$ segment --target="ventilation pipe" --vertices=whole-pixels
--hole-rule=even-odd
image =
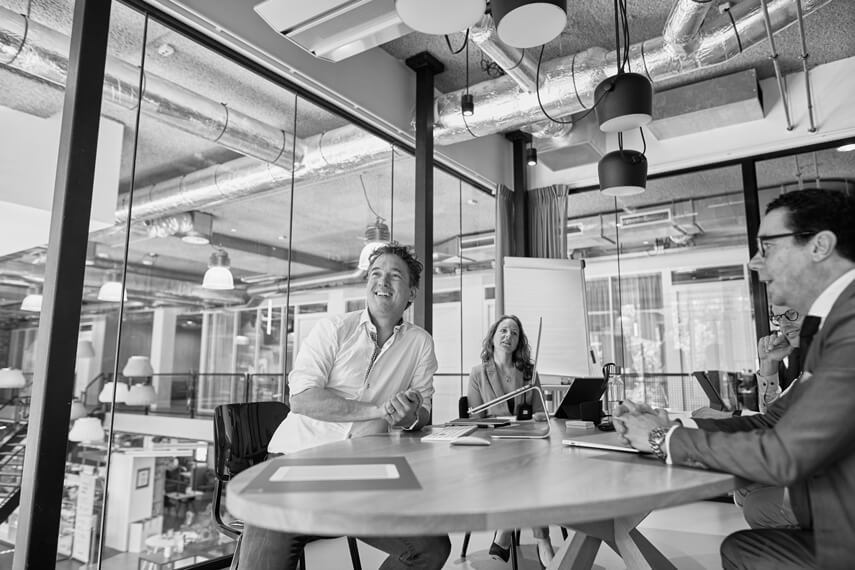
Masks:
[[[686,9],[682,1],[675,6],[682,15],[669,16],[670,43],[662,36],[630,46],[630,67],[633,71],[647,75],[656,87],[667,81],[672,85],[688,84],[678,80],[699,69],[723,63],[766,38],[764,15],[760,2],[756,0],[740,3],[714,21],[692,41],[685,39],[686,34],[696,28],[702,9]],[[445,145],[468,140],[472,137],[469,130],[481,136],[513,130],[543,119],[536,95],[524,91],[508,76],[470,86],[469,91],[477,102],[478,112],[464,121],[458,109],[462,89],[438,97],[435,102],[436,120],[434,134],[436,144]],[[540,95],[543,106],[551,116],[565,116],[590,109],[594,103],[594,89],[603,80],[616,73],[615,51],[606,53],[602,48],[592,48],[573,55],[554,59],[542,64]],[[770,0],[766,2],[771,30],[774,34],[798,20],[798,11],[793,0]],[[832,0],[805,0],[803,13],[807,14],[827,4]],[[675,45],[683,46],[687,50],[675,49]]]
[[[144,73],[141,112],[147,117],[153,118],[188,133],[221,145],[234,151],[290,170],[294,140],[291,134],[253,118],[222,103],[210,99],[151,73]],[[34,76],[64,88],[67,78],[67,61],[70,43],[70,37],[0,6],[0,64]],[[108,55],[105,69],[103,100],[130,110],[135,109],[139,100],[140,67]],[[297,144],[296,161],[302,157],[302,148]]]
[[[341,272],[325,275],[281,280],[273,283],[254,285],[249,286],[246,291],[249,297],[264,296],[268,296],[280,294],[284,294],[289,290],[292,292],[300,290],[336,284],[346,284],[363,280],[367,271],[358,268],[351,272]]]
[[[711,0],[677,0],[666,21],[662,36],[664,43],[673,49],[677,49],[686,52],[698,38],[700,29],[712,4]]]
[[[291,183],[291,170],[245,157],[208,167],[180,177],[134,190],[131,217],[136,221],[148,220],[176,213],[210,207],[232,201],[280,191]],[[374,165],[388,159],[394,147],[387,141],[368,133],[363,129],[354,125],[348,125],[304,139],[306,152],[295,170],[295,182],[331,177]],[[115,216],[117,223],[127,222],[131,196],[127,193],[120,197]]]

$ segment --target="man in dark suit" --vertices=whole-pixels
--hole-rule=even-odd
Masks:
[[[748,266],[758,274],[772,303],[789,307],[807,315],[802,327],[801,343],[805,373],[764,414],[715,420],[696,420],[696,427],[668,421],[666,413],[627,401],[615,412],[615,423],[619,432],[637,449],[652,452],[669,463],[718,469],[752,481],[787,487],[799,527],[792,529],[765,529],[741,531],[728,536],[720,547],[724,569],[852,568],[855,539],[855,223],[855,201],[841,192],[812,189],[784,194],[770,203],[758,232],[758,251]]]

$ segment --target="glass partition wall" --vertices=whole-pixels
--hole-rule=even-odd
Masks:
[[[414,157],[405,149],[284,86],[282,82],[236,61],[125,5],[113,4],[74,379],[74,392],[56,556],[69,568],[100,567],[109,563],[188,565],[230,553],[234,545],[212,523],[211,412],[220,403],[288,398],[286,377],[302,341],[321,317],[364,309],[363,248],[374,240],[392,239],[409,246],[415,242]],[[590,340],[598,363],[615,362],[623,367],[628,397],[690,410],[706,403],[688,377],[694,370],[753,370],[756,336],[747,268],[748,252],[742,171],[736,165],[650,179],[646,194],[626,199],[607,198],[596,191],[570,194],[567,215],[569,256],[586,261]],[[2,491],[11,499],[20,489],[21,438],[26,435],[30,391],[40,337],[38,296],[44,284],[49,222],[68,52],[72,2],[0,0],[3,25],[29,30],[26,46],[0,46],[0,125],[16,135],[1,142],[4,249],[0,256],[0,365],[17,370],[12,383],[0,386],[0,444],[19,450],[3,465]],[[433,259],[433,322],[438,361],[434,422],[457,416],[457,402],[495,314],[495,197],[443,169],[434,171]],[[757,162],[761,210],[772,196],[820,180],[839,182],[847,192],[855,173],[852,156],[826,150]],[[0,542],[15,544],[17,518],[13,501],[0,500]]]
[[[303,341],[319,318],[364,308],[364,249],[368,243],[392,239],[408,246],[415,243],[415,163],[410,151],[283,86],[279,80],[244,66],[135,9],[116,3],[112,9],[101,113],[101,131],[87,255],[72,417],[66,461],[57,557],[70,569],[123,563],[142,568],[161,564],[190,565],[231,553],[233,542],[218,531],[212,519],[213,457],[210,422],[213,409],[221,403],[288,399],[286,376]],[[5,173],[15,165],[16,184],[3,183],[4,200],[12,204],[39,187],[41,218],[33,221],[4,211],[4,229],[17,234],[0,261],[4,297],[0,359],[31,379],[39,336],[36,296],[43,280],[55,164],[44,149],[58,144],[64,78],[39,61],[67,61],[69,54],[46,51],[69,42],[73,2],[0,0],[0,12],[30,29],[25,59],[0,62],[3,130],[33,134],[13,142],[8,136],[2,159]],[[437,295],[454,310],[435,316],[454,340],[442,356],[442,370],[453,373],[453,398],[439,408],[456,408],[462,365],[471,366],[468,342],[480,342],[481,326],[462,336],[462,298],[469,295],[466,272],[474,272],[473,307],[484,299],[492,257],[489,246],[464,252],[468,236],[491,236],[494,203],[491,195],[438,168],[436,175],[436,274],[422,277],[444,282]],[[5,398],[3,428],[25,436],[28,387],[0,388]],[[0,523],[0,541],[15,544],[16,515],[13,507]]]

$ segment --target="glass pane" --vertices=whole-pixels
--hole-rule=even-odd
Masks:
[[[617,199],[594,192],[571,194],[568,201],[568,250],[573,258],[586,260],[586,291],[591,345],[598,363],[614,362],[623,368],[627,398],[680,409],[691,409],[707,404],[690,374],[696,370],[739,371],[755,367],[756,344],[747,275],[748,250],[740,168],[729,167],[649,180],[645,194]]]

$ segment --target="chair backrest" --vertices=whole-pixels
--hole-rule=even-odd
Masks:
[[[215,475],[219,481],[227,481],[243,470],[265,460],[267,453],[267,446],[276,429],[289,413],[290,409],[285,403],[273,401],[218,405],[215,409],[214,416]]]

